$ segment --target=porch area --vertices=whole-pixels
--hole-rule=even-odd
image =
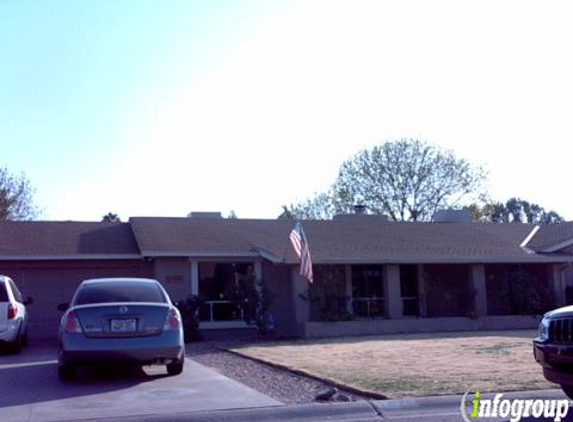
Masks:
[[[559,264],[453,264],[315,265],[315,284],[304,286],[304,280],[297,280],[295,273],[293,283],[298,284],[301,293],[306,289],[308,297],[301,294],[297,297],[297,335],[301,337],[320,337],[428,332],[522,329],[536,328],[540,315],[549,310],[566,304],[565,293],[564,267]]]

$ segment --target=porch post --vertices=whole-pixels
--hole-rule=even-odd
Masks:
[[[475,264],[471,266],[471,278],[472,288],[474,292],[474,309],[477,316],[487,316],[487,291],[486,287],[485,266],[482,264]]]
[[[305,336],[305,323],[310,321],[310,301],[308,289],[309,289],[309,284],[306,279],[305,279],[299,275],[299,269],[298,265],[293,265],[291,268],[292,301],[294,317],[296,324],[297,335],[301,336]]]
[[[424,272],[424,268],[423,264],[418,264],[416,272],[418,285],[419,305],[419,309],[420,317],[426,317],[427,315],[426,294],[425,289]]]
[[[398,319],[403,317],[403,307],[401,294],[400,271],[399,265],[385,265],[384,290],[385,294],[386,312],[389,319]]]
[[[195,295],[195,296],[199,294],[199,280],[198,261],[196,260],[191,260],[191,295]]]
[[[261,260],[256,260],[254,263],[254,269],[253,267],[255,278],[258,281],[262,280],[263,276],[262,268],[262,264]]]
[[[261,292],[261,285],[263,276],[262,265],[262,261],[260,260],[255,260],[254,262],[254,266],[253,270],[255,278],[255,289],[256,287],[258,293],[260,294]]]
[[[550,275],[552,278],[552,282],[555,300],[555,307],[561,307],[566,305],[565,283],[563,281],[561,266],[563,264],[554,264],[550,266]]]
[[[353,295],[352,288],[352,269],[351,265],[345,265],[345,286],[346,306],[347,312],[351,315],[353,314],[353,310],[352,295]]]

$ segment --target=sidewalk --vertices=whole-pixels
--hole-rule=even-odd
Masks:
[[[452,421],[461,421],[460,407],[462,396],[456,395],[394,400],[366,401],[343,403],[335,403],[291,405],[250,409],[237,409],[208,412],[183,413],[167,415],[146,415],[130,418],[121,418],[121,422],[252,422],[321,422],[325,421],[336,422],[379,422],[383,420],[393,420],[408,421],[412,420],[433,422]],[[566,399],[565,395],[559,390],[539,390],[507,393],[503,393],[505,399]],[[494,394],[484,394],[482,398],[493,398]],[[104,420],[94,420],[89,422],[100,422]]]

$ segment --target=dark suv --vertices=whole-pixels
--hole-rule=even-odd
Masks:
[[[544,315],[539,326],[539,335],[534,341],[534,353],[536,361],[542,365],[545,378],[549,381],[560,385],[562,389],[568,397],[573,399],[573,306],[568,306],[548,312]]]

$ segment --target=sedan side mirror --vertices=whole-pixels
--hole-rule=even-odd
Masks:
[[[68,308],[69,307],[69,303],[61,303],[57,305],[57,310],[61,312],[65,312]]]
[[[34,299],[32,297],[28,297],[24,300],[23,304],[27,306],[28,305],[32,305],[34,303]]]

